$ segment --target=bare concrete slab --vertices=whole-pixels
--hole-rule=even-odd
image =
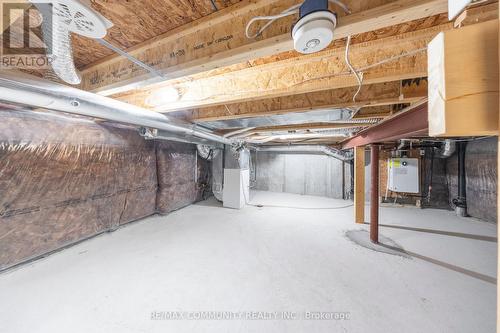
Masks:
[[[223,209],[213,200],[190,206],[163,217],[153,217],[90,240],[0,276],[0,331],[6,332],[336,332],[494,332],[496,308],[496,226],[471,219],[461,219],[446,211],[399,208],[382,208],[380,233],[411,254],[412,259],[378,252],[355,244],[344,235],[350,230],[367,230],[369,226],[353,224],[352,209],[344,200],[265,192],[256,192],[251,202],[264,207],[249,206],[242,210]]]

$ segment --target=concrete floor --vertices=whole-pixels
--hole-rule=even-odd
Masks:
[[[314,332],[495,332],[496,285],[491,281],[496,275],[496,226],[475,220],[457,218],[451,212],[410,208],[381,208],[381,218],[384,224],[404,228],[382,227],[380,232],[419,258],[380,253],[355,244],[345,236],[346,231],[368,228],[352,224],[352,207],[334,210],[313,210],[270,207],[247,207],[240,211],[220,208],[216,202],[206,201],[163,217],[152,217],[130,225],[112,233],[103,235],[12,271],[0,275],[0,332],[21,332]],[[258,191],[252,199],[253,203],[308,207],[345,206],[347,201]],[[223,320],[197,320],[201,311],[231,311],[243,319]],[[302,320],[309,312],[321,312],[327,320]],[[182,320],[160,320],[172,312],[182,312]],[[349,316],[348,320],[330,320],[333,311],[339,316]],[[274,319],[289,316],[297,320]]]

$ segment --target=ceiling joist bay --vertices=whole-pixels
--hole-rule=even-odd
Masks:
[[[155,111],[164,112],[256,100],[357,86],[357,81],[347,68],[344,57],[345,48],[338,48],[309,55],[214,76],[190,80],[189,78],[172,82],[168,84],[160,84],[144,89],[138,89],[132,92],[115,96],[120,100],[144,107],[151,108],[149,97],[156,94],[166,87],[177,89],[180,94],[180,100],[156,107]],[[356,68],[363,71],[365,85],[423,77],[427,75],[427,63],[426,48],[428,43],[440,31],[451,28],[452,24],[448,23],[430,28],[395,36],[358,44],[351,46],[350,60]],[[379,62],[383,62],[375,66]]]
[[[290,34],[290,28],[295,17],[286,18],[275,22],[259,39],[247,39],[244,33],[246,24],[253,16],[275,14],[299,2],[295,0],[262,0],[250,1],[241,2],[161,35],[128,49],[129,53],[159,70],[163,72],[168,79],[172,79],[279,53],[292,50],[293,44]],[[353,10],[352,14],[345,16],[339,11],[339,25],[335,33],[335,38],[340,39],[352,34],[359,34],[447,12],[447,0],[375,0],[365,1],[343,0]],[[165,78],[154,77],[131,64],[128,60],[116,55],[112,55],[86,67],[82,72],[82,89],[109,95],[125,91],[156,82],[165,80]]]
[[[199,122],[259,117],[292,113],[298,113],[323,109],[354,108],[361,107],[413,103],[427,96],[427,79],[403,82],[397,81],[366,85],[363,86],[355,103],[352,99],[358,87],[352,87],[309,93],[257,100],[249,102],[236,103],[196,109],[189,112],[187,116],[188,120]]]

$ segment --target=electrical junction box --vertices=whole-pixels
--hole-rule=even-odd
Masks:
[[[419,193],[420,176],[419,167],[419,160],[416,158],[392,158],[388,160],[388,186],[389,190],[393,192],[412,193]]]

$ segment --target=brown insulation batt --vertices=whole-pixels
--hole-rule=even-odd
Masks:
[[[92,236],[154,213],[157,187],[156,160],[154,142],[146,142],[130,127],[100,123],[86,119],[44,112],[0,110],[0,270],[18,263]]]
[[[210,180],[209,165],[207,161],[197,157],[196,145],[163,141],[157,143],[158,192],[157,199],[157,211],[161,214],[165,214],[188,205],[204,198],[202,197],[210,192],[209,184]]]
[[[17,264],[45,254],[106,231],[114,230],[122,225],[158,212],[165,214],[204,198],[210,194],[210,163],[198,158],[195,144],[147,141],[140,137],[133,127],[55,113],[0,109],[0,271]]]

